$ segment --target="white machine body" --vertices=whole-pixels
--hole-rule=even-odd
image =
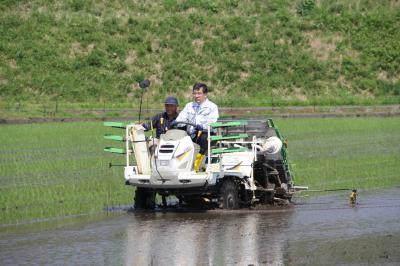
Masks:
[[[127,147],[129,141],[132,143],[134,155],[136,159],[136,165],[130,165],[131,153],[127,152],[127,164],[125,168],[125,179],[131,186],[172,189],[200,187],[207,185],[215,185],[218,179],[222,178],[226,175],[233,176],[240,178],[247,178],[248,182],[245,183],[246,189],[254,189],[253,170],[252,164],[256,159],[256,154],[257,150],[268,150],[273,153],[278,152],[283,144],[275,139],[268,141],[264,139],[259,140],[255,138],[250,142],[244,142],[242,141],[235,145],[251,144],[252,148],[247,151],[214,155],[208,154],[207,162],[212,162],[203,167],[207,170],[203,172],[197,172],[193,170],[194,161],[199,150],[199,146],[191,140],[185,131],[177,129],[170,129],[166,134],[162,134],[153,154],[150,154],[149,146],[151,146],[152,142],[147,143],[145,139],[144,130],[140,125],[129,125],[126,131]]]

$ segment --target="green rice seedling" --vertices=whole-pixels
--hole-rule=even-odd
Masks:
[[[132,205],[134,188],[124,185],[123,169],[119,167],[108,168],[108,163],[124,164],[124,157],[103,152],[103,147],[109,145],[102,135],[110,130],[98,122],[33,124],[1,126],[0,135],[1,144],[0,153],[0,224],[18,223],[31,220],[101,212],[110,207]],[[388,187],[400,184],[400,176],[397,166],[400,156],[400,118],[359,117],[361,118],[317,118],[275,119],[275,123],[288,140],[289,161],[293,170],[294,180],[297,185],[306,185],[313,189],[358,188],[367,189],[381,187]]]
[[[396,163],[400,158],[400,118],[382,118],[371,117],[367,118],[335,118],[279,119],[276,123],[288,139],[289,145],[290,160],[293,165],[296,183],[308,185],[312,188],[321,189],[326,189],[346,187],[364,188],[387,187],[400,184],[400,174]]]
[[[108,162],[112,161],[118,164],[124,162],[123,158],[111,156],[101,151],[105,144],[103,138],[104,129],[101,123],[91,122],[89,123],[63,123],[2,126],[0,137],[2,144],[0,155],[0,201],[1,205],[0,218],[2,224],[19,222],[34,219],[38,219],[87,213],[99,212],[108,207],[122,205],[130,205],[132,201],[132,190],[122,184],[121,168],[108,168]]]

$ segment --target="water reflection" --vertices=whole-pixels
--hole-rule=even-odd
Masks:
[[[400,207],[400,189],[386,190],[367,195],[363,194],[356,208],[349,208],[347,195],[327,196],[311,199],[304,204],[285,209],[241,211],[230,212],[216,211],[197,213],[158,212],[148,213],[124,213],[111,214],[105,217],[76,218],[71,220],[11,228],[0,228],[0,265],[197,265],[319,265],[323,262],[332,265],[356,264],[361,265],[400,265],[400,231],[399,227]]]
[[[140,213],[132,214],[132,220],[126,231],[126,265],[232,265],[265,264],[284,265],[284,248],[287,237],[285,237],[292,212],[288,210],[283,212],[231,212],[209,213]]]

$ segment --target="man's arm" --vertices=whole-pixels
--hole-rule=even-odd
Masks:
[[[212,123],[218,122],[217,121],[219,117],[219,113],[217,105],[214,105],[216,104],[210,102],[209,107],[210,111],[208,115],[203,116],[200,126],[201,126],[203,130],[207,130],[209,124],[210,125]]]
[[[160,115],[161,114],[158,114],[153,117],[151,122],[144,123],[142,125],[145,129],[145,131],[147,131],[151,130],[151,124],[152,122],[153,129],[155,129],[159,126],[158,123]]]
[[[144,123],[141,125],[145,128],[145,132],[146,131],[150,130],[151,127],[150,122],[146,122],[148,123]]]
[[[217,121],[219,117],[219,113],[217,105],[214,104],[211,109],[211,111],[207,119],[207,121],[206,128],[209,124],[213,123],[217,122]]]
[[[187,103],[184,108],[179,114],[177,118],[174,120],[178,123],[179,122],[189,122],[187,121],[188,119],[188,110],[189,108]]]

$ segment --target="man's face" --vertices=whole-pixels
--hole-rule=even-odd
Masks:
[[[177,105],[171,104],[165,104],[165,109],[168,115],[168,116],[172,116],[176,114],[177,112]]]
[[[193,93],[194,101],[197,102],[199,104],[200,104],[205,101],[206,97],[207,97],[207,93],[204,93],[202,88],[201,88],[197,90],[193,90],[192,95]]]

